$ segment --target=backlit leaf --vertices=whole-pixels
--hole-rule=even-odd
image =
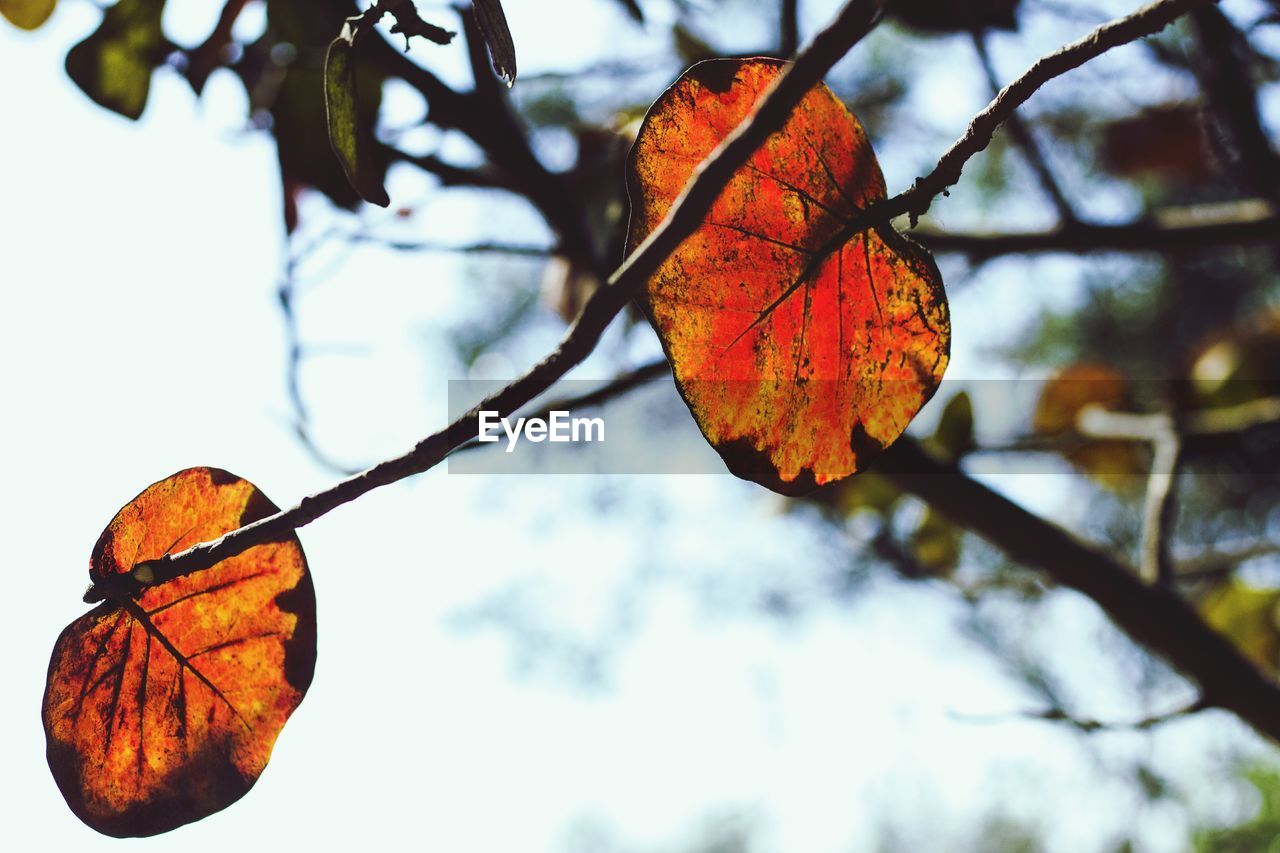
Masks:
[[[331,43],[326,56],[324,75],[324,89],[329,140],[352,185],[365,200],[383,207],[389,206],[390,200],[382,183],[379,169],[373,162],[372,155],[373,139],[370,131],[361,124],[357,101],[357,87],[353,45],[345,38],[339,37]]]
[[[164,36],[160,25],[166,0],[120,0],[105,11],[100,27],[85,40],[72,47],[66,58],[66,69],[73,81],[96,103],[131,119],[139,119],[146,105],[152,71],[163,62],[174,47]]]
[[[837,235],[854,213],[886,195],[883,179],[862,127],[824,85],[807,93],[783,129],[768,139],[724,189],[702,226],[668,259],[647,285],[645,301],[683,395],[702,431],[735,473],[791,495],[860,471],[879,450],[896,440],[938,386],[948,361],[950,322],[940,277],[929,253],[885,225],[866,230],[840,245]],[[632,152],[628,174],[633,211],[627,251],[634,250],[662,219],[696,167],[749,112],[786,65],[773,59],[709,60],[690,69],[650,108]]]
[[[0,13],[15,26],[27,30],[33,30],[39,27],[50,17],[56,6],[57,0],[0,0]]]
[[[1280,613],[1280,590],[1257,588],[1235,578],[1231,579],[1210,593],[1197,605],[1201,615],[1210,626],[1230,639],[1248,657],[1268,673],[1274,675],[1280,667],[1280,624],[1277,619]]]
[[[146,589],[135,599],[109,600],[70,624],[58,638],[51,660],[43,706],[49,766],[71,809],[91,828],[113,836],[152,836],[226,808],[250,789],[267,763],[278,734],[310,685],[315,661],[315,601],[309,572],[297,537],[290,537],[259,545],[203,571]],[[96,584],[111,575],[130,572],[136,564],[209,540],[277,510],[251,483],[217,469],[193,467],[154,484],[120,510],[100,537],[91,555],[90,577]]]

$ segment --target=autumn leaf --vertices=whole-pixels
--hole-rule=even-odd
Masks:
[[[864,469],[869,459],[897,439],[938,386],[948,361],[950,322],[940,276],[929,254],[888,226],[872,227],[841,243],[842,230],[856,212],[885,197],[884,180],[861,125],[824,85],[807,93],[783,129],[769,138],[727,185],[701,227],[665,262],[647,285],[644,302],[673,368],[678,386],[702,431],[733,472],[786,494],[800,493]],[[772,59],[710,60],[692,67],[649,109],[628,163],[632,213],[627,252],[633,251],[660,222],[699,164],[749,113],[786,64]]]
[[[15,26],[25,30],[34,30],[41,26],[52,14],[56,6],[57,0],[0,0],[0,13]]]
[[[42,711],[50,769],[71,810],[93,829],[117,837],[154,835],[202,818],[233,803],[250,789],[268,762],[275,740],[311,683],[316,653],[315,600],[309,572],[297,537],[261,544],[203,571],[147,588],[138,596],[109,600],[70,624],[57,640],[50,664]],[[117,513],[94,546],[89,573],[95,584],[147,561],[210,539],[277,511],[253,484],[217,469],[192,467],[150,486]]]
[[[1099,484],[1116,491],[1124,491],[1141,485],[1138,476],[1143,473],[1147,465],[1146,452],[1142,446],[1132,442],[1109,440],[1077,440],[1076,419],[1087,406],[1095,406],[1108,410],[1123,410],[1131,406],[1131,389],[1128,379],[1110,366],[1093,363],[1079,363],[1063,369],[1044,384],[1033,415],[1032,429],[1038,435],[1064,438],[1068,441],[1061,455]]]

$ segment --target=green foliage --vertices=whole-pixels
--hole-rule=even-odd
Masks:
[[[1193,837],[1195,853],[1275,853],[1280,850],[1280,772],[1272,768],[1258,767],[1246,772],[1246,779],[1260,797],[1258,812],[1249,820],[1237,826],[1220,829],[1200,829]]]

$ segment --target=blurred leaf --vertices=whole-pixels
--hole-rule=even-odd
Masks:
[[[352,44],[345,38],[339,37],[332,42],[326,56],[324,76],[324,87],[328,133],[331,145],[352,185],[365,200],[386,208],[391,201],[382,184],[380,171],[373,162],[370,151],[373,142],[370,132],[362,126],[357,105],[357,86]]]
[[[975,446],[974,417],[972,402],[967,392],[961,391],[953,396],[945,406],[934,434],[929,441],[930,445],[952,459],[958,458]]]
[[[1191,383],[1197,404],[1204,408],[1238,405],[1259,398],[1280,395],[1280,311],[1275,311],[1252,327],[1222,336],[1202,350],[1191,367]]]
[[[816,505],[824,510],[825,514],[834,521],[842,522],[859,511],[869,511],[887,522],[902,496],[902,492],[888,480],[876,473],[865,473],[857,476],[823,486],[795,501],[791,505],[798,507],[804,504]]]
[[[1187,183],[1202,182],[1214,174],[1213,160],[1208,149],[1198,107],[1183,103],[1147,109],[1136,115],[1109,122],[1102,129],[1100,162],[1107,171],[1119,177],[1179,179]]]
[[[1242,653],[1261,667],[1266,673],[1274,675],[1280,667],[1280,628],[1277,624],[1277,608],[1280,604],[1280,590],[1256,588],[1234,577],[1204,597],[1198,604],[1201,615],[1210,626],[1230,639]]]
[[[886,4],[886,14],[916,29],[932,32],[959,32],[968,33],[976,30],[992,28],[1007,30],[1017,30],[1016,14],[1020,0],[890,0]]]
[[[476,21],[491,56],[495,72],[511,86],[515,82],[517,71],[515,50],[512,38],[500,0],[474,0],[473,5]]]
[[[50,17],[56,6],[57,0],[0,0],[0,13],[14,25],[25,30],[33,30],[39,27]]]
[[[919,524],[910,536],[909,546],[917,563],[936,577],[947,577],[955,570],[959,563],[962,549],[962,530],[932,508],[927,508]]]
[[[1038,435],[1071,437],[1076,434],[1076,420],[1081,410],[1088,405],[1096,405],[1109,410],[1122,410],[1132,405],[1129,381],[1116,370],[1105,365],[1090,363],[1083,363],[1066,367],[1044,385],[1033,416],[1032,430]],[[1101,485],[1116,491],[1125,491],[1136,487],[1145,469],[1146,449],[1136,443],[1119,441],[1085,441],[1072,444],[1063,451],[1063,457]]]
[[[100,27],[85,40],[71,48],[66,58],[66,69],[73,81],[95,102],[130,119],[138,119],[145,108],[152,70],[162,63],[174,47],[164,36],[160,25],[166,0],[121,0],[105,11]]]
[[[1235,826],[1220,828],[1201,829],[1194,834],[1194,850],[1198,853],[1273,853],[1277,848],[1276,840],[1280,838],[1280,772],[1271,767],[1259,767],[1247,771],[1246,777],[1259,796],[1259,804],[1255,813],[1247,820]]]

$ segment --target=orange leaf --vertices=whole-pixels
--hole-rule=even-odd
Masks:
[[[145,589],[136,599],[109,600],[70,624],[58,639],[51,660],[43,706],[48,759],[54,778],[72,810],[91,828],[113,836],[145,836],[167,831],[225,808],[247,792],[267,764],[275,740],[311,683],[316,654],[315,599],[301,544],[292,536],[250,549],[200,572]],[[218,469],[193,467],[152,485],[119,511],[98,540],[90,560],[90,578],[96,583],[113,574],[130,572],[136,564],[212,539],[277,510],[253,484]]]
[[[888,226],[874,227],[839,243],[840,231],[857,212],[885,196],[884,180],[861,125],[824,85],[808,92],[782,130],[770,137],[728,184],[701,227],[667,260],[647,285],[645,304],[671,363],[679,389],[703,432],[734,473],[787,494],[799,493],[865,468],[869,458],[896,439],[937,388],[949,359],[950,321],[940,276],[929,254]],[[786,64],[772,59],[710,60],[691,67],[653,106],[644,120],[629,162],[629,187],[633,208],[627,251],[632,251],[658,225],[698,165],[749,113]]]

